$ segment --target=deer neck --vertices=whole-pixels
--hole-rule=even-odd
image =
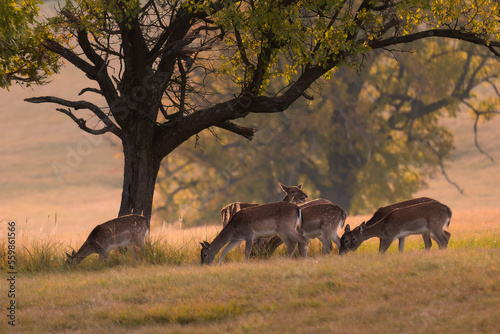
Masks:
[[[381,221],[366,227],[363,231],[364,232],[360,233],[357,237],[360,239],[360,242],[370,239],[374,237],[381,237],[383,233],[383,225]]]
[[[210,245],[210,251],[211,255],[215,256],[220,250],[224,246],[231,241],[234,235],[233,229],[228,223],[222,230],[212,242]]]
[[[89,241],[90,240],[87,240],[74,255],[74,259],[75,259],[77,263],[81,262],[83,259],[92,254],[96,252]]]

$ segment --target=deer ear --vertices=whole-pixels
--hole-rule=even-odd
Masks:
[[[280,184],[281,189],[285,192],[287,192],[288,188],[288,187],[282,184]]]
[[[300,185],[296,186],[300,189],[302,189],[302,184],[298,184]]]
[[[348,223],[345,227],[345,231],[346,233],[350,232],[350,226]]]
[[[364,221],[360,226],[360,233],[362,233],[366,227],[366,223]]]

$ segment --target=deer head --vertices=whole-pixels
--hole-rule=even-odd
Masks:
[[[280,184],[281,189],[287,194],[283,200],[283,201],[292,202],[290,203],[297,204],[304,203],[307,201],[308,195],[302,190],[302,186],[301,184],[297,186],[287,186]]]
[[[82,260],[78,261],[80,260],[76,257],[76,253],[74,249],[71,254],[69,254],[66,252],[67,259],[66,260],[66,264],[69,265],[75,265],[77,264]]]
[[[215,254],[212,254],[210,245],[211,244],[206,241],[200,242],[200,243],[202,247],[201,252],[201,264],[212,264],[214,260],[215,256]]]
[[[341,246],[339,250],[340,256],[350,251],[355,251],[361,244],[359,236],[361,235],[366,227],[366,223],[364,221],[362,224],[351,231],[349,223],[345,227],[344,233],[342,236],[340,242]]]

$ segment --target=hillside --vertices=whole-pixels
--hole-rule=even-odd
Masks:
[[[53,233],[57,229],[58,234],[73,232],[86,234],[93,225],[116,216],[120,204],[122,173],[122,160],[119,147],[111,136],[103,137],[86,136],[67,116],[55,111],[55,106],[46,104],[36,105],[24,102],[23,98],[44,95],[56,95],[70,99],[80,99],[77,95],[88,82],[73,69],[65,69],[62,75],[56,76],[49,86],[26,89],[14,87],[9,91],[0,91],[1,104],[0,111],[0,203],[0,219],[17,221],[22,229],[35,231],[41,235]],[[447,204],[454,210],[474,208],[498,208],[500,196],[500,140],[497,133],[500,128],[500,116],[493,122],[480,125],[480,144],[495,160],[494,164],[474,147],[473,124],[468,115],[462,115],[457,119],[450,119],[445,122],[456,135],[456,150],[451,161],[446,163],[449,176],[465,190],[462,196],[438,171],[434,178],[427,180],[429,187],[414,196],[432,196]]]

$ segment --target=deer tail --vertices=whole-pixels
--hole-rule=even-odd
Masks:
[[[452,213],[451,209],[448,207],[446,207],[448,212],[449,216],[445,225],[446,225],[446,226],[448,229],[450,224]]]
[[[303,224],[303,218],[302,209],[298,208],[297,207],[298,213],[297,218],[296,229],[297,231],[301,231]]]

